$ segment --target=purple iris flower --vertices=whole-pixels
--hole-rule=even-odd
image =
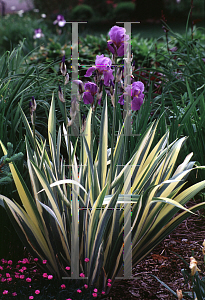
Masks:
[[[126,29],[122,27],[117,26],[113,26],[110,31],[109,33],[110,39],[108,42],[108,47],[112,54],[116,54],[119,56],[123,56],[124,54],[124,45],[129,39],[129,35],[126,35]]]
[[[55,24],[53,25],[58,24],[59,27],[64,27],[66,23],[66,20],[65,20],[63,15],[57,15],[57,19],[52,23]]]
[[[94,100],[94,95],[97,94],[97,85],[95,83],[89,82],[87,84],[86,82],[84,86],[85,90],[83,97],[83,100],[85,104],[92,104]]]
[[[142,82],[138,81],[136,83],[135,81],[132,85],[128,85],[125,89],[126,92],[123,94],[128,95],[130,95],[132,99],[131,104],[131,109],[135,111],[140,109],[140,108],[143,103],[144,95],[143,93],[144,89],[144,85]],[[124,99],[122,94],[118,102],[119,103],[122,105],[124,105]]]
[[[95,67],[90,67],[87,71],[85,75],[85,77],[90,77],[95,70],[97,70],[99,74],[104,76],[104,84],[107,86],[109,86],[109,81],[114,79],[114,77],[112,74],[113,70],[111,68],[112,62],[110,58],[106,57],[105,58],[103,54],[99,56],[99,55],[96,56],[95,65]]]
[[[43,37],[44,37],[44,34],[43,34],[41,29],[39,28],[40,29],[36,29],[34,30],[34,34],[33,38],[36,39]]]

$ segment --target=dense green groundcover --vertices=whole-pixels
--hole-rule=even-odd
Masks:
[[[136,147],[140,142],[153,121],[159,121],[150,151],[169,129],[169,144],[185,136],[189,137],[178,156],[176,165],[180,164],[191,151],[196,165],[205,165],[204,149],[205,145],[205,125],[203,116],[205,112],[205,46],[204,29],[194,27],[192,31],[187,24],[186,31],[183,36],[174,32],[166,25],[166,34],[160,39],[145,39],[135,36],[132,40],[132,75],[135,81],[143,81],[145,88],[145,95],[144,102],[139,111],[132,112],[132,128],[135,138],[129,137],[127,142],[129,146],[123,162],[128,162],[129,158],[133,155]],[[22,152],[25,157],[17,162],[17,167],[29,190],[32,194],[32,187],[28,174],[28,163],[26,159],[26,147],[25,134],[29,132],[22,114],[22,110],[31,125],[29,102],[34,96],[37,104],[35,124],[35,132],[39,142],[46,140],[46,147],[49,139],[47,126],[52,96],[55,102],[56,126],[63,125],[62,104],[58,98],[58,89],[60,84],[64,92],[65,108],[69,117],[71,102],[71,80],[65,87],[64,78],[58,68],[64,55],[68,72],[71,78],[71,35],[68,28],[64,27],[60,35],[56,35],[55,31],[47,27],[42,18],[33,21],[33,17],[28,16],[20,22],[12,23],[6,28],[0,27],[0,42],[2,54],[0,62],[0,138],[5,146],[9,142],[13,143],[14,154]],[[95,293],[94,288],[89,290],[79,281],[70,283],[46,276],[43,270],[43,262],[39,262],[38,267],[31,256],[19,262],[10,257],[15,244],[11,243],[10,254],[7,250],[8,245],[3,246],[1,250],[4,258],[1,262],[1,279],[4,293],[2,299],[9,299],[13,293],[17,293],[16,299],[28,299],[28,296],[35,296],[34,299],[64,299],[90,299],[99,295],[99,290]],[[88,78],[84,77],[86,70],[85,65],[94,65],[96,56],[102,54],[111,57],[107,44],[108,36],[103,35],[97,36],[88,35],[79,39],[79,77],[84,83]],[[116,123],[113,131],[113,106],[110,99],[107,103],[108,127],[108,149],[112,144],[112,132],[117,132],[119,127],[123,125],[122,113],[123,105],[116,104]],[[94,128],[93,157],[96,157],[100,135],[101,118],[103,113],[103,105],[98,105],[93,115]],[[8,235],[11,241],[17,237],[12,233],[8,234],[12,229],[2,207],[0,207],[1,219],[1,228],[5,228],[0,233],[2,246],[5,240],[5,235]],[[12,183],[8,185],[0,185],[0,194],[12,199],[21,204],[15,185]],[[184,189],[204,179],[205,172],[198,169],[190,174]],[[88,115],[90,106],[80,101],[80,115],[82,122]],[[42,27],[45,36],[41,39],[33,41],[34,29]],[[67,153],[66,142],[62,139],[61,152],[66,158]],[[14,45],[21,44],[10,51],[6,51],[10,45],[10,39],[14,35],[16,40],[12,40]],[[22,33],[26,23],[27,25],[26,40],[22,43]],[[82,149],[76,146],[76,159],[80,159]],[[8,17],[7,21],[11,18],[15,21],[20,16]],[[4,155],[0,147],[0,159]],[[16,277],[20,274],[25,275],[21,279]],[[117,63],[122,63],[122,58],[118,58]],[[71,140],[75,146],[75,139],[71,136]],[[103,96],[106,91],[104,87]],[[76,291],[80,288],[82,292]],[[46,158],[42,154],[42,159]]]

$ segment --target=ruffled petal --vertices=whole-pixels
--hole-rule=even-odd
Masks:
[[[132,84],[132,88],[133,90],[138,89],[142,92],[144,91],[144,84],[140,81],[136,81],[138,82],[133,82]]]
[[[90,77],[92,74],[95,69],[96,71],[96,67],[91,67],[86,71],[86,75],[85,73],[84,77]]]

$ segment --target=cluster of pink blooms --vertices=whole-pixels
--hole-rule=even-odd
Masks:
[[[13,266],[13,262],[14,261],[10,260],[1,259],[0,271],[4,272],[4,277],[0,272],[0,281],[3,282],[8,283],[13,281],[11,280],[19,279],[23,280],[24,278],[27,283],[31,283],[33,278],[33,277],[37,271],[37,269],[35,266],[33,267],[32,261],[36,263],[40,260],[37,258],[30,259],[24,258],[23,260],[19,260],[16,265],[17,266]],[[11,290],[13,286],[15,286],[13,283],[11,287],[11,285],[7,288],[3,290],[2,294],[5,295],[11,295],[14,297],[17,296],[17,292]],[[42,275],[42,277],[48,280],[52,280],[54,276],[50,274],[50,275],[45,272]],[[98,289],[94,287],[92,294],[93,298],[99,297],[98,296]],[[38,295],[42,292],[38,289],[33,290],[33,294]],[[66,289],[66,285],[62,283],[60,287],[63,291],[64,290]],[[107,279],[107,286],[110,287],[111,285],[111,279]],[[83,292],[82,289],[78,289],[75,291],[79,294]],[[34,295],[29,295],[28,298],[30,300],[34,299]],[[89,262],[89,258],[85,258],[84,260],[87,264]],[[65,270],[69,271],[71,267],[67,266],[66,265]],[[83,288],[88,290],[88,285],[84,284]],[[80,273],[80,277],[85,277],[85,273]],[[42,264],[46,264],[48,260],[44,260],[43,259]],[[101,294],[105,294],[105,291],[102,291]],[[72,300],[71,298],[67,298],[66,300]],[[29,263],[29,266],[24,266]],[[9,299],[8,298],[7,296],[6,297],[5,299]],[[31,265],[32,267],[32,272],[31,269]],[[31,285],[28,286],[31,288]]]
[[[29,283],[32,281],[32,278],[28,276],[28,269],[25,265],[25,264],[29,264],[32,262],[27,259],[29,258],[24,258],[23,260],[19,260],[14,268],[13,264],[13,260],[9,260],[1,259],[2,266],[1,264],[0,266],[0,271],[5,271],[5,275],[3,276],[0,272],[0,281],[3,283],[7,283],[11,282],[16,279],[21,279],[22,281],[24,278],[26,282]],[[17,292],[9,292],[9,290],[8,289],[4,289],[2,293],[4,295],[10,294],[14,297],[17,296]],[[49,280],[53,279],[53,275],[49,275],[45,273],[44,272],[43,277],[48,279]],[[33,292],[37,295],[40,294],[40,290],[37,289]],[[35,267],[31,270],[34,274],[38,271]],[[28,299],[32,300],[33,298],[34,300],[34,296],[30,295]],[[36,262],[38,261],[38,258],[34,258],[33,261]],[[47,263],[47,260],[43,260],[42,263],[45,264]],[[13,283],[12,286],[14,286]],[[23,266],[20,265],[22,264]],[[11,269],[13,268],[14,270]]]

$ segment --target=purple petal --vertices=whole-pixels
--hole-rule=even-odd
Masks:
[[[90,77],[95,69],[97,68],[95,67],[90,67],[87,71],[85,75],[83,76],[86,77]]]
[[[112,62],[110,58],[106,57],[105,58],[103,54],[99,56],[98,54],[96,57],[95,63],[96,67],[100,73],[101,73],[106,70],[109,70],[112,64]]]
[[[118,102],[119,103],[122,105],[124,105],[124,99],[123,94],[122,94]]]
[[[86,92],[90,92],[93,97],[97,92],[97,85],[95,83],[91,82],[87,82],[86,84],[85,82],[85,90]]]
[[[125,28],[117,26],[113,26],[110,31],[109,33],[110,37],[110,39],[118,46],[116,47],[120,47],[122,43],[128,40],[129,40],[129,35],[124,34],[126,33],[126,32]]]
[[[131,85],[127,85],[127,87],[125,89],[126,93],[130,96],[132,96],[132,86]]]
[[[117,53],[117,55],[120,56],[124,56],[124,43],[118,48]]]
[[[89,104],[93,103],[93,99],[94,101],[93,97],[90,92],[84,92],[83,99],[83,100],[85,104]]]
[[[143,97],[140,97],[136,98],[132,101],[131,102],[131,109],[135,111],[139,110],[141,106],[143,103],[144,94],[143,96],[142,94]]]
[[[98,104],[101,105],[101,103],[102,97],[98,100]]]
[[[110,84],[110,79],[113,80],[114,80],[114,76],[112,74],[113,70],[110,69],[109,71],[105,71],[103,72],[104,78],[104,84],[107,86],[111,85]]]
[[[132,83],[132,88],[133,90],[138,89],[142,92],[144,91],[144,85],[141,81],[137,81],[137,82]]]
[[[114,55],[115,51],[115,50],[111,45],[112,41],[107,43],[108,48],[113,55]]]

